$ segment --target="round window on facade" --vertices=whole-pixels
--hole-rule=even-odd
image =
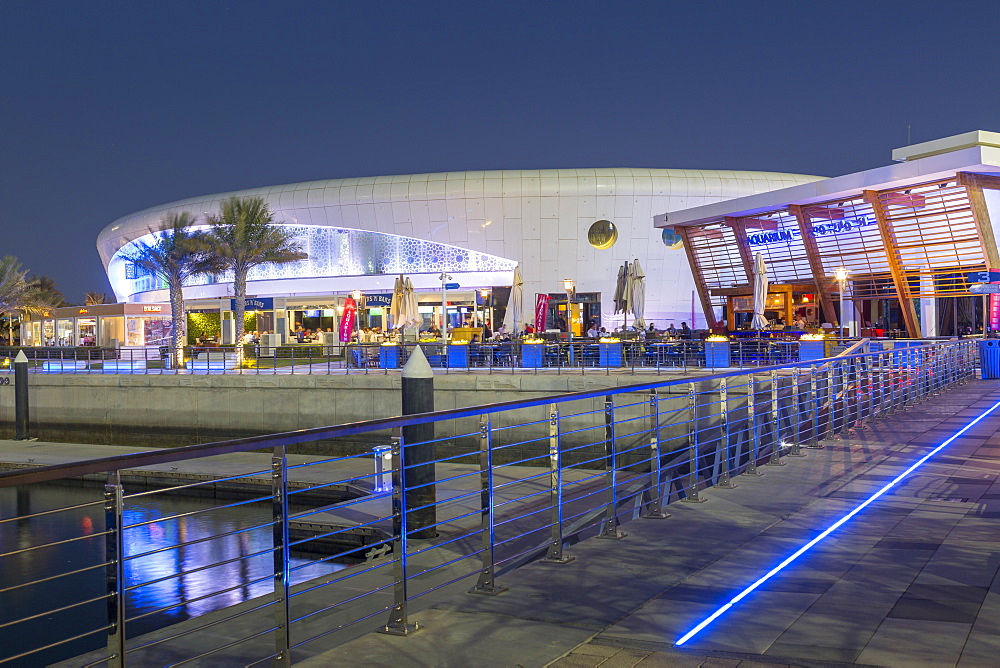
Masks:
[[[682,237],[673,230],[669,228],[665,228],[662,232],[661,238],[664,245],[671,249],[679,249],[683,246]]]
[[[614,245],[618,237],[618,233],[614,224],[607,220],[599,220],[592,224],[588,231],[588,240],[591,245],[598,249],[607,249]]]

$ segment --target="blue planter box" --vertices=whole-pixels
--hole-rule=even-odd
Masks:
[[[711,368],[727,368],[731,366],[730,357],[730,343],[727,341],[717,341],[713,342],[705,341],[705,355],[706,367]]]
[[[469,367],[469,345],[448,345],[448,351],[447,356],[449,368],[460,368]]]
[[[600,366],[605,367],[623,367],[622,343],[618,343],[603,343],[599,344],[599,358]]]
[[[809,340],[801,341],[798,342],[799,348],[799,361],[810,361],[826,358],[825,347],[826,342],[822,340]]]
[[[522,344],[521,349],[521,366],[528,368],[539,368],[543,366],[545,344]]]
[[[380,368],[399,368],[399,360],[400,358],[398,346],[380,346],[379,356]]]

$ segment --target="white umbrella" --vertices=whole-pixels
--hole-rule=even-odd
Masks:
[[[402,291],[402,310],[400,314],[400,326],[405,327],[418,327],[421,321],[419,313],[418,302],[411,279],[406,276]]]
[[[403,300],[404,296],[403,291],[404,287],[403,276],[399,275],[395,280],[389,312],[389,314],[392,318],[393,327],[400,328],[403,322],[401,316],[404,306]]]
[[[754,263],[754,295],[753,316],[751,324],[751,328],[755,330],[765,330],[768,326],[768,322],[764,314],[769,286],[769,282],[767,274],[767,268],[762,253],[756,253]]]
[[[503,325],[508,332],[513,334],[524,330],[523,305],[523,278],[521,272],[520,267],[516,266],[514,270],[511,290],[505,315]]]
[[[629,281],[631,301],[631,309],[634,316],[634,326],[636,330],[641,330],[645,328],[644,314],[645,286],[644,280],[645,276],[638,259],[635,259],[630,269],[629,276]]]

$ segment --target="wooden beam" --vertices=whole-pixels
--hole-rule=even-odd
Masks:
[[[716,328],[717,324],[708,289],[700,266],[697,262],[690,242],[691,236],[691,232],[696,230],[692,230],[687,227],[679,226],[674,229],[682,237],[682,244],[686,253],[693,276],[697,292],[702,305],[706,320],[710,329]]]
[[[789,212],[796,217],[800,232],[800,237],[802,241],[816,286],[816,291],[820,298],[820,305],[826,322],[835,323],[838,328],[841,326],[835,311],[831,294],[828,288],[828,279],[824,273],[821,259],[809,217],[800,205],[789,205]]]
[[[983,181],[996,178],[977,174],[965,173],[959,173],[959,183],[964,186],[970,201],[971,209],[988,269],[1000,269],[1000,255],[998,251],[996,241],[983,191],[985,186]]]
[[[957,174],[959,185],[966,186],[971,182],[975,182],[982,188],[1000,190],[1000,177],[991,175],[963,172]]]
[[[863,190],[864,198],[872,208],[876,220],[884,250],[901,309],[905,326],[909,337],[914,338],[920,338],[920,329],[908,281],[904,273],[896,239],[877,191],[871,190]]]
[[[750,249],[746,228],[746,223],[739,218],[733,217],[725,217],[724,221],[733,231],[736,241],[739,253],[748,283],[753,284],[753,261]]]

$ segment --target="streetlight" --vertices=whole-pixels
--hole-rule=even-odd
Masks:
[[[567,296],[567,305],[566,309],[567,315],[566,320],[567,332],[572,338],[573,332],[573,326],[572,328],[573,316],[572,305],[575,294],[575,281],[568,278],[563,280],[563,286]]]
[[[441,280],[441,302],[442,306],[441,315],[441,325],[440,327],[443,340],[447,341],[447,283],[454,278],[443,271],[438,278]]]
[[[483,310],[482,323],[484,327],[487,325],[487,300],[490,294],[490,288],[481,288],[480,293],[483,303]]]
[[[360,301],[362,296],[362,292],[356,289],[351,294],[355,302],[356,339],[359,345],[361,344],[360,331]]]
[[[839,285],[840,323],[842,335],[845,328],[844,325],[845,318],[844,311],[844,295],[846,287],[846,282],[849,272],[845,267],[836,268],[834,276]]]

